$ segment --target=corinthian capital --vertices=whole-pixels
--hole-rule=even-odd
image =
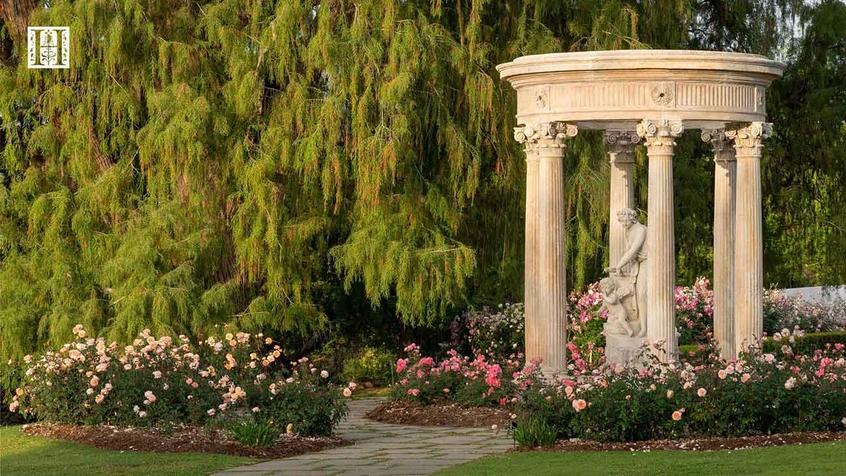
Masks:
[[[648,148],[659,147],[666,147],[671,148],[676,145],[674,138],[680,136],[684,131],[684,127],[682,121],[678,120],[665,120],[656,121],[645,119],[637,125],[637,134],[644,139],[645,144]]]
[[[561,153],[566,146],[565,141],[577,135],[578,129],[576,125],[570,124],[560,121],[552,121],[531,125],[527,125],[519,126],[514,128],[514,137],[516,141],[524,145],[527,153],[539,153],[543,149],[561,149]]]
[[[735,160],[735,151],[733,145],[733,138],[729,137],[725,129],[703,129],[701,132],[701,138],[703,141],[712,145],[714,152],[714,157],[715,161],[722,162],[732,161]]]
[[[612,163],[631,163],[634,161],[635,149],[635,145],[640,142],[641,138],[636,131],[628,130],[606,130],[604,133],[604,142],[608,149],[610,159]]]
[[[763,139],[770,137],[772,133],[772,124],[763,122],[751,122],[748,126],[744,127],[737,126],[726,130],[726,136],[734,140],[734,145],[738,156],[760,156],[763,146]]]

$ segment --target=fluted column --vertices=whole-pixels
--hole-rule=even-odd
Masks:
[[[745,127],[725,131],[727,136],[734,139],[737,164],[736,228],[735,255],[735,345],[738,352],[742,351],[761,337],[763,330],[763,232],[761,190],[760,163],[763,146],[763,140],[771,135],[772,125],[768,123],[754,122]]]
[[[723,129],[702,130],[702,140],[711,144],[714,151],[715,174],[714,189],[714,250],[713,275],[714,305],[713,309],[714,337],[718,343],[721,356],[728,359],[737,357],[735,341],[734,291],[736,188],[736,167],[735,150],[731,139],[727,137]]]
[[[566,261],[564,207],[564,163],[565,141],[577,134],[576,126],[559,122],[550,122],[515,128],[515,140],[524,144],[527,158],[525,278],[525,303],[526,359],[542,359],[542,371],[548,375],[566,370]]]
[[[657,354],[664,362],[677,359],[678,347],[676,334],[674,293],[675,281],[673,177],[672,162],[675,143],[674,138],[682,134],[684,129],[681,121],[659,121],[643,120],[637,127],[638,135],[644,139],[649,160],[648,177],[648,217],[646,274],[647,278],[647,337],[651,344],[663,343],[663,349]]]
[[[607,130],[604,134],[604,141],[608,149],[611,167],[610,173],[609,240],[609,266],[615,266],[625,252],[626,248],[624,232],[622,225],[619,221],[617,215],[618,211],[624,208],[634,209],[633,167],[635,154],[635,145],[641,140],[635,131],[615,130]]]

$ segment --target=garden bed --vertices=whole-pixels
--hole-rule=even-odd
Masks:
[[[793,433],[726,438],[721,437],[707,438],[696,438],[673,440],[657,440],[633,442],[601,442],[582,440],[560,440],[551,448],[524,448],[523,451],[532,451],[536,450],[551,451],[585,452],[594,451],[654,451],[661,450],[696,451],[730,450],[787,445],[796,445],[837,441],[846,441],[846,432],[795,432]]]
[[[126,451],[144,451],[168,453],[197,452],[272,459],[284,458],[341,446],[351,445],[350,441],[335,437],[306,437],[282,435],[275,444],[266,447],[256,448],[245,446],[230,438],[222,431],[190,426],[183,426],[165,431],[151,428],[122,428],[105,425],[95,425],[87,426],[37,423],[23,426],[21,430],[24,434],[81,443],[102,449]]]
[[[404,401],[389,401],[366,414],[367,418],[385,423],[420,426],[459,427],[490,427],[495,424],[500,426],[511,421],[511,414],[507,409],[494,407],[465,407],[451,402],[442,402],[425,405]]]

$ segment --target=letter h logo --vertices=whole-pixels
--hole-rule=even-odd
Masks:
[[[70,61],[70,48],[69,27],[27,27],[27,46],[28,68],[33,69],[68,69]]]

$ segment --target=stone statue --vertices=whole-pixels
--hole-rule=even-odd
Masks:
[[[610,279],[615,282],[614,293],[626,309],[628,328],[636,328],[637,336],[642,337],[646,335],[646,286],[644,269],[646,257],[644,246],[646,241],[647,227],[637,220],[637,212],[629,208],[623,208],[617,212],[619,222],[623,225],[626,245],[626,251],[615,266],[606,268]],[[622,326],[621,333],[627,326]]]
[[[629,314],[622,301],[623,297],[617,293],[616,281],[609,276],[600,280],[600,288],[603,294],[603,303],[601,307],[597,312],[600,314],[604,311],[608,310],[608,317],[606,327],[607,332],[618,334],[618,327],[624,329],[627,335],[631,338],[634,334],[634,330],[629,323]]]

